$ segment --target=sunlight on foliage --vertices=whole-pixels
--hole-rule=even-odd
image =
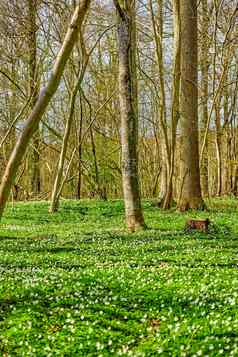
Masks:
[[[0,232],[0,354],[6,356],[195,356],[238,356],[238,272],[238,235],[237,214],[234,200],[219,200],[210,202],[212,211],[182,214],[175,211],[163,212],[152,206],[148,201],[144,202],[145,215],[150,229],[143,232],[127,234],[123,221],[123,207],[121,201],[99,202],[86,200],[81,202],[63,201],[61,211],[53,215],[47,213],[48,203],[20,203],[9,207],[2,221]],[[208,217],[216,229],[208,233],[184,233],[184,227],[187,217]]]

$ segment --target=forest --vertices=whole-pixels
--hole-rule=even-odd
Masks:
[[[238,356],[238,217],[237,213],[238,181],[238,0],[0,0],[0,190],[0,353],[3,357],[24,356]]]

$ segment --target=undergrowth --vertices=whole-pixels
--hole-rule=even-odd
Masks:
[[[238,356],[238,350],[238,226],[236,201],[232,199],[219,199],[208,202],[208,211],[182,214],[173,210],[166,212],[152,206],[148,200],[143,203],[148,230],[132,234],[126,231],[123,220],[123,203],[117,200],[107,202],[85,201],[63,201],[59,213],[48,214],[48,202],[10,204],[0,225],[0,355],[5,356],[193,356]],[[195,232],[185,233],[184,228],[187,218],[210,218],[212,222],[210,233]]]

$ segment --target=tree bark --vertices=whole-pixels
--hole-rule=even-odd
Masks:
[[[137,150],[138,134],[138,108],[137,87],[136,64],[136,53],[135,4],[135,0],[123,1],[119,2],[114,0],[119,15],[118,34],[119,60],[119,93],[121,124],[121,140],[122,162],[122,172],[123,188],[125,208],[126,222],[129,230],[134,231],[139,228],[145,227],[144,219],[142,211],[139,186],[138,171],[138,154]]]
[[[83,0],[76,7],[72,19],[61,48],[56,59],[51,76],[45,88],[42,89],[36,102],[27,120],[20,136],[10,157],[1,182],[0,189],[0,218],[1,218],[13,184],[15,180],[16,174],[19,166],[28,146],[30,140],[33,136],[42,117],[46,110],[49,103],[56,91],[58,87],[66,64],[77,40],[80,29],[90,3],[90,0]]]
[[[37,84],[37,32],[36,17],[37,5],[36,0],[28,0],[28,12],[29,34],[28,38],[29,56],[29,82],[30,86],[29,95],[31,98],[31,109],[33,108],[37,100],[38,91]],[[39,194],[41,189],[40,168],[40,156],[39,152],[40,146],[40,141],[39,124],[33,137],[33,148],[30,159],[31,159],[31,191],[33,195]]]
[[[80,94],[80,115],[79,120],[78,139],[78,172],[77,185],[77,189],[76,196],[77,200],[79,200],[81,199],[82,181],[82,139],[83,121],[83,110],[82,97]]]
[[[178,205],[179,210],[184,211],[190,209],[200,209],[204,207],[204,205],[201,194],[199,160],[198,133],[198,74],[198,47],[197,34],[198,30],[197,21],[197,0],[181,0],[180,4],[181,16],[181,85],[180,108],[180,117],[182,142],[181,151],[181,173],[183,185],[181,189],[181,196]]]
[[[169,159],[170,154],[169,151],[168,133],[167,124],[166,98],[165,90],[164,71],[164,60],[163,37],[164,26],[163,11],[163,0],[157,0],[158,10],[158,17],[157,24],[153,12],[152,0],[150,2],[152,22],[154,33],[155,40],[157,61],[159,73],[160,98],[159,107],[159,118],[161,137],[161,168],[162,166],[161,176],[159,197],[159,201],[162,206],[166,195],[168,182],[168,173],[170,164]]]
[[[222,130],[221,126],[220,109],[220,97],[215,106],[215,124],[216,128],[215,137],[216,150],[217,166],[217,185],[216,194],[217,196],[221,196],[222,188],[222,141]]]
[[[203,38],[202,36],[201,53],[202,58],[201,69],[201,78],[202,114],[201,127],[202,125],[201,132],[201,142],[203,142],[205,135],[206,126],[208,121],[208,71],[209,67],[208,54],[209,47],[208,42],[208,7],[207,0],[202,0],[202,19],[201,19]],[[205,144],[204,148],[203,157],[200,165],[201,175],[201,187],[204,198],[209,195],[208,168],[208,141],[206,136],[205,140]]]
[[[168,183],[166,195],[163,204],[163,209],[168,209],[171,207],[173,198],[173,181],[175,160],[176,142],[176,137],[177,127],[180,115],[179,110],[180,81],[181,75],[181,33],[180,10],[180,4],[179,0],[173,0],[173,15],[174,37],[174,61],[173,78],[172,101],[172,107],[171,130],[171,137],[170,158],[170,162]]]

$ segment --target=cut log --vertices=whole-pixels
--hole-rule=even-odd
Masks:
[[[188,231],[192,230],[196,230],[201,231],[206,233],[208,232],[208,228],[210,223],[210,220],[208,219],[199,219],[201,220],[195,219],[189,219],[186,223],[185,229]]]

